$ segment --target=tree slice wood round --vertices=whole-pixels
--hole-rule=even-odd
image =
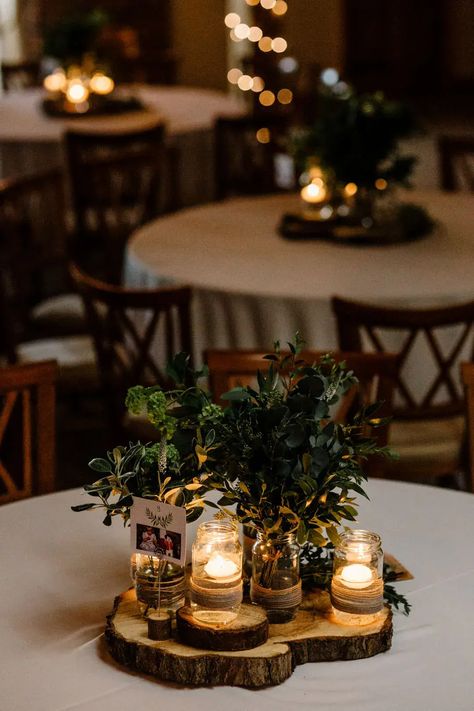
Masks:
[[[332,617],[327,594],[320,593],[305,595],[303,605],[292,622],[280,625],[269,625],[269,639],[263,644],[250,650],[238,651],[212,651],[193,648],[180,642],[174,627],[172,638],[164,641],[151,641],[147,635],[147,624],[138,611],[134,591],[130,590],[116,598],[114,609],[107,619],[105,637],[109,651],[114,659],[125,666],[165,681],[170,681],[187,686],[204,686],[227,685],[256,688],[279,684],[289,678],[296,666],[310,662],[361,659],[386,651],[391,647],[392,631],[392,616],[390,608],[386,607],[377,621],[363,627],[347,626],[336,623]]]
[[[265,611],[260,607],[249,604],[242,604],[237,619],[227,625],[219,628],[214,628],[199,622],[192,615],[191,608],[187,606],[180,608],[176,614],[176,624],[178,636],[180,641],[195,648],[218,651],[241,651],[251,649],[265,643],[268,639],[269,625]]]

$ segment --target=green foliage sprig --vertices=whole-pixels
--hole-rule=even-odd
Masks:
[[[319,159],[321,166],[334,174],[337,183],[355,182],[359,187],[373,188],[376,180],[382,178],[392,184],[399,183],[406,185],[416,160],[414,156],[400,154],[398,146],[399,141],[412,135],[418,129],[413,114],[407,106],[399,102],[388,100],[382,92],[359,94],[345,83],[342,92],[338,86],[329,88],[322,85],[319,90],[317,118],[313,125],[304,130],[294,138],[295,157],[303,170],[306,158],[314,156]]]

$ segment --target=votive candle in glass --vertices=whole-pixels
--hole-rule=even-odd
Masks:
[[[384,606],[383,599],[383,554],[380,537],[376,533],[359,529],[347,531],[341,535],[339,543],[335,548],[333,574],[331,585],[331,600],[335,619],[340,623],[358,625],[369,624],[377,619]]]
[[[209,625],[225,625],[233,621],[237,617],[242,599],[242,549],[239,541],[237,527],[232,521],[212,520],[199,525],[192,549],[192,574],[189,587],[190,600],[193,616],[199,621]]]

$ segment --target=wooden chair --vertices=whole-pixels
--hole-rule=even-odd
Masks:
[[[464,404],[457,368],[462,357],[471,359],[473,346],[474,301],[447,307],[419,309],[406,309],[386,308],[334,297],[331,304],[337,320],[340,347],[344,349],[382,352],[399,350],[400,370],[397,380],[394,411],[395,418],[391,428],[391,445],[400,455],[400,460],[392,464],[390,473],[393,478],[407,478],[422,480],[456,478],[462,468],[462,445],[464,426],[463,410]],[[408,375],[414,363],[419,367],[415,382]],[[420,393],[420,360],[423,356],[422,376],[426,382]]]
[[[0,69],[2,81],[2,86],[4,91],[18,90],[38,86],[40,86],[40,63],[35,61],[27,61],[29,62],[6,63],[2,63]]]
[[[30,176],[0,180],[0,258],[10,310],[13,308],[17,340],[75,334],[85,331],[85,322],[80,298],[71,292],[67,267],[69,246],[65,218],[64,177],[59,169],[53,169]]]
[[[164,129],[161,124],[142,131],[123,133],[89,133],[66,131],[65,142],[75,219],[76,241],[74,257],[86,270],[115,283],[120,283],[124,247],[128,238],[133,230],[157,216],[160,211],[160,195],[163,161]]]
[[[237,195],[252,195],[276,192],[280,189],[277,183],[276,162],[276,155],[283,152],[282,144],[286,128],[285,121],[279,117],[256,118],[251,116],[218,118],[215,124],[215,158],[216,200]]]
[[[192,352],[190,311],[191,291],[188,287],[164,288],[142,290],[121,288],[92,278],[85,274],[75,265],[71,265],[71,274],[77,289],[83,299],[90,328],[94,341],[101,381],[106,399],[112,427],[119,434],[124,428],[124,400],[128,388],[136,384],[169,386],[170,382],[165,371],[166,362],[178,351]],[[133,429],[133,421],[125,420],[126,429]]]
[[[392,414],[392,399],[398,371],[398,356],[391,354],[371,354],[330,352],[336,362],[345,361],[348,369],[353,370],[359,381],[359,387],[351,389],[342,401],[333,419],[338,422],[344,422],[349,415],[363,405],[378,401],[383,403],[377,416],[388,417]],[[238,385],[253,385],[257,370],[263,371],[270,365],[269,361],[263,359],[265,352],[250,350],[231,350],[209,349],[204,354],[205,360],[209,368],[209,383],[214,399],[218,401],[223,393]],[[368,471],[371,476],[383,476],[387,460],[374,456],[368,464]],[[389,425],[371,430],[368,434],[376,439],[380,446],[386,446],[388,439]],[[311,363],[319,360],[327,351],[308,350],[301,353],[300,358]]]
[[[467,420],[467,442],[469,453],[469,475],[468,479],[470,492],[474,493],[474,363],[461,363],[461,375],[465,391],[466,416]]]
[[[55,490],[55,382],[58,368],[53,360],[29,365],[13,366],[0,369],[0,504],[35,495],[48,493]]]
[[[474,192],[474,136],[441,136],[438,140],[438,146],[442,189],[447,191],[464,190]]]

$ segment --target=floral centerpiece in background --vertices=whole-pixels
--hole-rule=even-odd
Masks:
[[[317,363],[306,363],[299,358],[303,342],[298,338],[289,347],[289,352],[282,352],[277,342],[273,353],[266,356],[269,368],[256,374],[257,386],[236,387],[224,396],[229,405],[224,407],[212,402],[211,395],[197,383],[207,370],[193,371],[185,353],[178,354],[168,367],[168,373],[177,384],[177,388],[164,392],[158,387],[134,387],[129,392],[126,403],[133,414],[145,414],[158,431],[159,443],[116,448],[103,459],[95,459],[89,465],[103,477],[83,489],[96,500],[73,508],[78,511],[100,507],[106,511],[104,523],[109,526],[113,517],[119,515],[127,524],[133,495],[185,506],[188,522],[198,517],[206,505],[220,509],[219,515],[232,516],[251,529],[257,538],[253,551],[252,596],[261,604],[270,599],[273,591],[292,590],[283,618],[290,619],[298,604],[297,589],[300,584],[300,546],[305,545],[305,559],[311,566],[311,579],[326,587],[329,581],[330,551],[345,521],[355,521],[357,513],[356,495],[364,495],[364,461],[370,455],[388,453],[365,435],[366,428],[383,425],[386,421],[376,418],[374,405],[364,409],[343,425],[334,423],[330,414],[342,396],[358,382],[354,374],[328,356]],[[207,500],[205,495],[212,491],[220,492],[219,500]]]
[[[301,175],[300,181],[306,191],[312,184],[320,190],[312,189],[315,195],[314,207],[327,207],[322,212],[323,219],[339,219],[368,228],[380,225],[387,231],[398,231],[410,237],[420,236],[430,231],[433,224],[426,212],[418,206],[398,201],[394,193],[395,187],[410,187],[410,179],[416,160],[414,156],[401,152],[400,141],[411,137],[419,130],[414,115],[407,105],[387,98],[382,92],[358,94],[354,88],[339,79],[336,70],[324,70],[318,92],[317,117],[312,125],[297,131],[294,136],[293,147],[296,163]]]

